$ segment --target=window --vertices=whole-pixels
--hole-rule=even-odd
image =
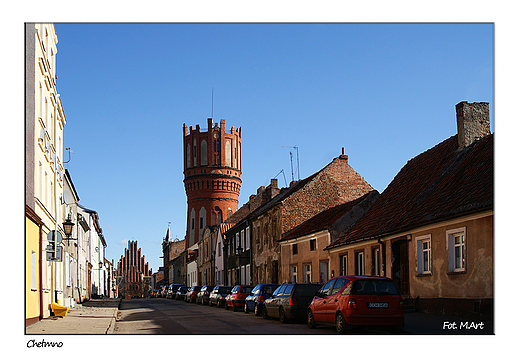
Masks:
[[[344,255],[340,257],[340,267],[341,275],[343,276],[347,275],[347,255]]]
[[[421,275],[422,274],[431,274],[431,238],[430,234],[425,236],[417,237],[416,241],[417,253],[417,274]]]
[[[331,296],[333,294],[335,294],[341,290],[344,286],[348,284],[349,280],[345,278],[338,278],[335,282],[335,283],[331,292]]]
[[[310,251],[315,251],[317,246],[316,245],[316,239],[311,239],[310,242]]]
[[[311,264],[304,264],[304,283],[311,283]]]
[[[251,240],[250,235],[250,227],[246,227],[245,236],[246,236],[245,241],[245,248],[246,250],[250,249],[250,244]]]
[[[356,271],[356,275],[363,275],[364,273],[364,260],[363,251],[359,251],[361,252],[356,252],[355,257]]]
[[[297,282],[297,267],[296,265],[292,265],[290,268],[290,282],[295,283]]]
[[[294,255],[298,254],[298,246],[297,246],[298,244],[296,243],[292,245],[292,254]]]
[[[332,280],[325,284],[325,285],[320,291],[323,296],[327,296],[330,295],[335,282],[336,282],[336,280]]]
[[[245,244],[244,240],[245,240],[244,230],[241,230],[240,237],[241,248],[245,251],[246,247],[245,249]]]
[[[200,221],[200,228],[201,230],[204,226],[204,220],[201,216]]]
[[[221,242],[219,242],[218,245],[218,255],[220,258],[221,254]]]
[[[448,267],[450,272],[465,272],[465,242],[465,228],[452,230],[447,231],[447,239],[448,253],[449,263]]]

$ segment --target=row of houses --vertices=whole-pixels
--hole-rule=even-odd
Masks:
[[[291,282],[322,282],[339,275],[361,275],[384,276],[394,279],[407,303],[419,311],[482,316],[492,316],[494,283],[493,135],[490,131],[489,104],[462,102],[456,105],[457,134],[409,160],[383,192],[378,194],[348,163],[348,156],[343,153],[318,172],[285,188],[279,188],[274,178],[268,187],[260,187],[255,195],[223,223],[204,228],[201,240],[184,251],[184,241],[172,241],[169,229],[163,244],[164,260],[163,283],[181,283],[187,285],[224,285]]]
[[[96,297],[114,297],[116,290],[114,276],[113,263],[105,259],[106,241],[99,223],[98,213],[79,204],[79,197],[73,184],[70,173],[64,168],[63,151],[63,136],[66,119],[61,100],[56,88],[56,57],[58,40],[53,24],[42,24],[26,23],[25,28],[26,41],[25,130],[26,143],[25,164],[25,308],[26,326],[52,315],[52,304],[71,307],[75,304]]]

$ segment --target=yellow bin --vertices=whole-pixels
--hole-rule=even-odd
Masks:
[[[67,315],[68,313],[69,307],[66,307],[52,302],[51,305],[51,309],[54,311],[54,315],[63,317]]]

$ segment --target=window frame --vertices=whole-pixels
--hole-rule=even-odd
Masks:
[[[459,228],[453,229],[446,231],[446,244],[448,255],[448,273],[466,273],[467,261],[467,244],[466,227]],[[457,247],[462,247],[461,263],[461,267],[457,267],[456,257],[455,253]],[[462,238],[462,243],[457,245],[455,242],[455,238],[459,235],[456,234],[461,234]]]
[[[309,246],[311,252],[312,251],[316,251],[317,249],[317,240],[315,239],[310,239],[309,242],[310,248]]]
[[[417,264],[416,268],[417,272],[417,275],[432,275],[432,245],[431,234],[427,234],[429,235],[424,235],[416,237],[416,244]],[[429,246],[427,250],[428,256],[428,267],[426,270],[424,267],[424,252],[425,254],[424,243],[429,243]]]
[[[358,275],[364,275],[364,266],[365,262],[364,257],[364,250],[360,250],[355,252],[355,274]],[[361,257],[361,261],[360,259]]]
[[[340,274],[341,276],[345,276],[347,275],[348,263],[348,253],[343,254],[345,255],[340,255]]]

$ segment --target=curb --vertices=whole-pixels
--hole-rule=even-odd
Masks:
[[[118,312],[121,304],[122,299],[119,299],[118,307],[114,309],[113,315],[110,321],[110,323],[105,333],[106,334],[114,334],[115,328],[115,324],[117,317]]]

